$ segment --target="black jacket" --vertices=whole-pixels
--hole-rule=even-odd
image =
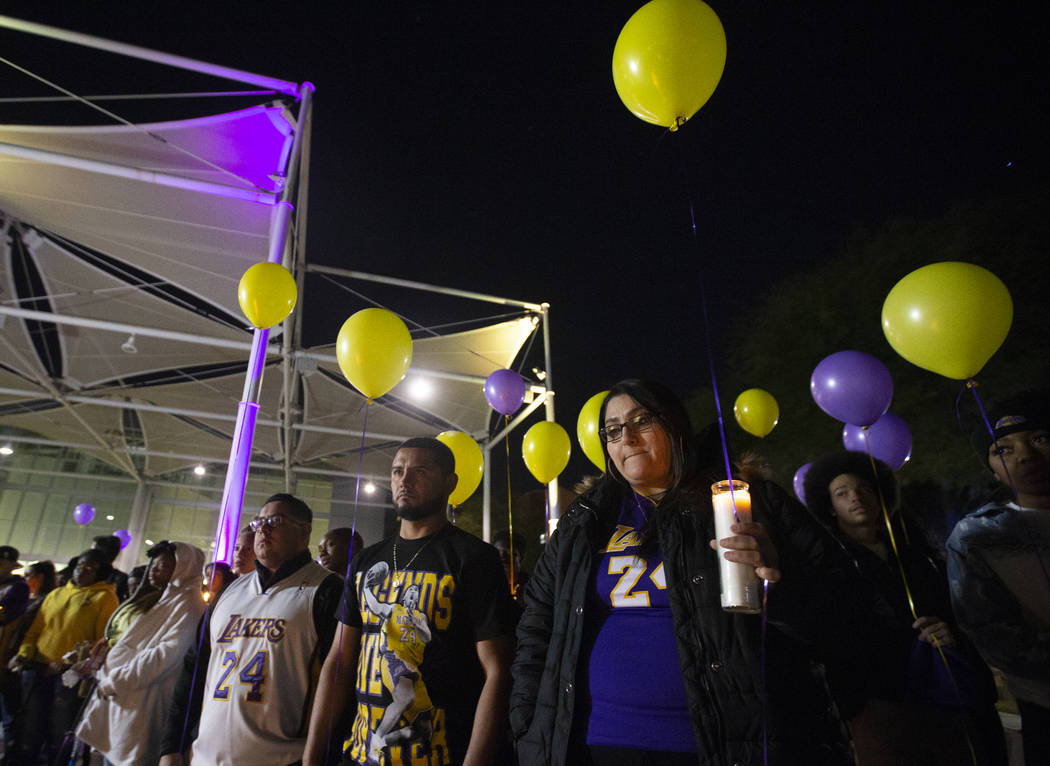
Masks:
[[[821,604],[826,595],[811,566],[824,562],[823,543],[802,508],[772,483],[754,482],[751,489],[754,519],[765,524],[779,553],[783,582],[770,587],[766,647],[768,706],[763,714],[761,658],[761,617],[722,611],[716,553],[708,545],[715,532],[709,495],[660,507],[655,531],[662,550],[679,658],[691,711],[699,763],[704,766],[763,763],[763,724],[768,726],[769,764],[851,764],[847,735],[828,694],[821,666],[810,658],[804,638],[831,616],[831,606]],[[526,592],[526,607],[518,628],[518,648],[513,668],[514,684],[511,700],[511,722],[522,766],[571,764],[577,760],[570,754],[576,679],[589,575],[597,552],[605,545],[615,525],[624,490],[607,480],[579,499],[567,511],[538,562]]]
[[[896,551],[883,530],[879,536],[890,556],[887,562],[837,529],[829,530],[837,542],[852,600],[861,607],[862,622],[856,635],[842,645],[849,648],[849,654],[828,655],[828,680],[843,717],[848,720],[861,711],[868,699],[901,700],[913,698],[912,691],[919,678],[909,683],[909,662],[920,631],[912,627],[914,619],[908,597],[919,616],[936,616],[951,624],[956,641],[954,653],[966,660],[966,665],[954,667],[953,675],[969,671],[967,678],[955,679],[969,689],[976,689],[988,705],[994,704],[996,694],[992,675],[971,645],[954,624],[944,563],[925,538],[921,530],[913,527],[908,534],[894,519]],[[906,592],[902,573],[908,583]]]

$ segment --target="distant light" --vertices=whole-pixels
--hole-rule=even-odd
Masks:
[[[434,388],[432,383],[428,378],[414,377],[409,384],[408,392],[410,396],[417,399],[424,400],[428,399],[432,396]]]
[[[206,472],[206,467],[202,464],[198,464],[193,470],[194,474],[198,476],[203,476]]]
[[[10,445],[0,446],[0,455],[7,456],[12,455],[14,451]]]
[[[154,541],[150,540],[151,539],[146,539],[145,542],[146,545],[150,546],[154,545]]]
[[[545,370],[542,370],[536,367],[532,367],[532,371],[537,378],[541,382],[546,380],[547,374]]]
[[[1014,163],[1012,161],[1008,161],[1006,164],[1006,167],[1012,167]]]
[[[376,487],[374,483],[370,482],[366,482],[363,487],[364,493],[371,495],[376,491]]]
[[[114,516],[112,515],[108,515],[107,514],[106,519],[111,521],[114,520]]]

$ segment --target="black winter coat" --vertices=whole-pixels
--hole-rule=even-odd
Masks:
[[[805,638],[834,615],[823,583],[837,578],[817,577],[812,565],[823,562],[825,540],[815,533],[806,512],[774,484],[754,481],[751,487],[754,520],[764,523],[778,552],[783,581],[770,587],[766,644],[766,679],[769,705],[762,711],[761,617],[722,611],[716,553],[708,545],[715,531],[709,495],[660,507],[655,529],[663,554],[669,599],[697,748],[697,762],[700,766],[763,764],[763,728],[768,727],[769,764],[852,764],[847,734],[828,693],[821,666],[811,659]],[[614,527],[625,490],[608,480],[577,500],[564,515],[538,563],[526,591],[526,607],[518,628],[518,647],[513,669],[514,685],[511,698],[511,722],[521,766],[574,764],[572,733],[578,664],[589,575],[597,552],[605,545]]]

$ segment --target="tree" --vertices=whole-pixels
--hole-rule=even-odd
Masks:
[[[1050,338],[1044,317],[1050,281],[1044,252],[1050,239],[1050,186],[1013,198],[960,204],[935,220],[892,220],[873,233],[857,231],[840,255],[784,281],[764,300],[758,303],[746,322],[731,329],[728,353],[719,355],[719,383],[728,439],[734,450],[754,449],[769,458],[780,483],[789,486],[795,469],[824,452],[842,448],[841,425],[820,411],[809,394],[809,379],[816,364],[828,354],[852,348],[873,354],[888,366],[896,386],[890,410],[905,420],[913,433],[913,457],[900,473],[901,482],[934,480],[947,489],[980,482],[980,465],[969,443],[969,434],[979,422],[974,399],[962,381],[953,381],[911,365],[894,352],[881,331],[881,306],[889,290],[906,274],[929,263],[950,260],[973,262],[991,270],[1007,285],[1014,303],[1014,322],[1006,342],[977,376],[979,394],[985,403],[1009,391],[1046,384],[1050,377]],[[766,388],[776,397],[780,408],[780,423],[766,439],[758,440],[742,431],[733,420],[732,405],[737,393],[749,387]],[[696,391],[688,400],[698,426],[714,420],[714,407],[709,388]],[[955,421],[958,397],[962,428]]]

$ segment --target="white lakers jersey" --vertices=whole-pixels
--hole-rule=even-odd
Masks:
[[[211,656],[205,684],[199,735],[192,747],[191,763],[195,766],[231,766],[250,763],[254,766],[285,766],[301,759],[309,720],[308,707],[321,660],[314,656],[318,638],[313,617],[313,601],[319,585],[332,573],[312,561],[262,592],[257,572],[236,580],[221,596],[210,619]]]

